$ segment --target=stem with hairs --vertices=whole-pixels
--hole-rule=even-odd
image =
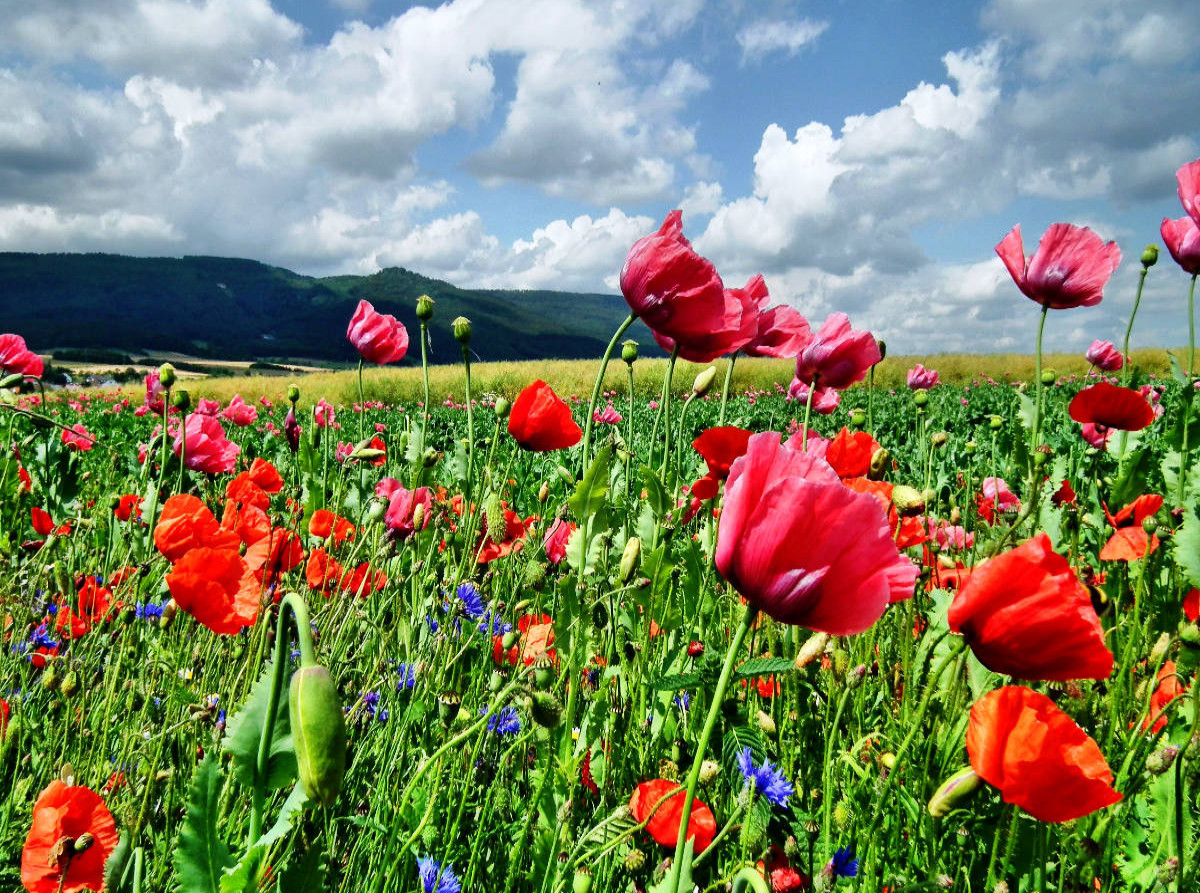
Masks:
[[[610,340],[602,357],[601,364],[594,384],[585,418],[585,424],[583,436],[580,471],[581,478],[588,471],[589,453],[594,414],[608,363],[619,339],[624,334],[637,318],[635,314],[631,313],[618,328]]]
[[[738,354],[736,350],[730,357],[724,382],[718,424],[718,426],[724,426],[725,422],[728,398],[733,376],[734,368]]]

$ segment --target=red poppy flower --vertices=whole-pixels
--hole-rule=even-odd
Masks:
[[[1077,495],[1068,481],[1064,479],[1059,487],[1051,497],[1052,504],[1058,507],[1068,505],[1075,505],[1077,502]]]
[[[753,431],[733,426],[709,428],[693,441],[693,447],[705,461],[711,476],[723,481],[728,475],[731,465],[736,459],[745,454],[749,439]]]
[[[872,458],[882,448],[869,433],[861,431],[853,432],[843,427],[826,446],[825,459],[840,478],[866,477],[870,474]]]
[[[432,510],[432,498],[428,487],[420,487],[411,491],[396,483],[395,488],[391,489],[388,499],[388,506],[385,516],[385,525],[401,538],[406,538],[428,526]],[[421,506],[421,516],[418,523],[416,512],[418,506]]]
[[[493,657],[496,664],[507,663],[515,667],[519,661],[528,667],[543,658],[555,663],[557,659],[556,649],[552,647],[555,640],[552,618],[547,614],[525,614],[518,620],[517,629],[519,635],[518,642],[507,650],[503,649],[503,640],[501,636],[493,636]]]
[[[69,534],[71,530],[71,525],[66,523],[56,526],[51,516],[46,511],[34,505],[31,509],[31,524],[38,536],[61,535]]]
[[[222,528],[210,509],[198,498],[189,494],[178,494],[166,499],[154,532],[154,543],[159,550],[170,562],[176,562],[191,550],[201,547],[217,549],[238,550],[240,539],[235,532]]]
[[[1026,261],[1019,224],[994,248],[1022,293],[1037,303],[1053,309],[1067,309],[1082,306],[1093,306],[1101,301],[1103,288],[1121,261],[1121,252],[1115,242],[1106,243],[1090,229],[1063,223],[1056,223],[1051,225],[1042,238],[1034,255]]]
[[[348,326],[347,338],[365,361],[381,365],[397,362],[404,358],[409,344],[409,338],[405,327],[393,316],[376,312],[369,302],[360,300]]]
[[[7,701],[0,697],[0,743],[4,740],[10,715],[10,707]]]
[[[125,494],[120,497],[118,504],[114,509],[114,514],[117,519],[121,521],[128,521],[133,517],[135,512],[140,518],[142,497],[136,494]]]
[[[842,390],[865,378],[870,368],[881,361],[882,356],[875,338],[868,331],[852,329],[848,316],[842,312],[830,315],[818,331],[804,347],[796,359],[795,383],[837,390]]]
[[[219,549],[200,547],[190,550],[174,564],[166,579],[171,594],[178,606],[216,634],[234,634],[244,627],[252,626],[257,618],[261,585],[236,549]]]
[[[1109,428],[1128,431],[1136,431],[1147,427],[1155,418],[1153,408],[1138,391],[1114,385],[1101,381],[1078,392],[1070,403],[1069,412],[1071,419],[1081,423],[1091,423]]]
[[[368,563],[361,563],[351,572],[344,574],[341,583],[342,589],[348,593],[360,595],[364,598],[372,592],[380,592],[387,583],[387,576],[383,571],[371,569]]]
[[[270,508],[270,496],[254,481],[249,472],[242,472],[230,480],[226,487],[225,496],[228,501],[257,507],[265,511]]]
[[[21,865],[21,882],[30,893],[53,893],[103,889],[105,862],[117,846],[118,838],[114,819],[101,797],[85,786],[69,786],[56,778],[43,790],[34,805],[32,824],[22,852]],[[71,855],[76,840],[88,833],[93,839],[91,846],[79,853]]]
[[[645,822],[647,832],[660,845],[673,849],[676,845],[679,830],[683,817],[683,808],[686,795],[678,782],[660,778],[640,783],[633,793],[628,804],[635,820],[640,823]],[[699,854],[711,844],[716,832],[715,818],[708,806],[697,798],[693,801],[687,825],[687,838],[694,840],[694,853]]]
[[[1178,168],[1176,174],[1178,186],[1178,194],[1184,209],[1196,224],[1200,227],[1200,158]]]
[[[10,374],[19,373],[32,377],[40,378],[44,370],[44,365],[41,357],[27,348],[25,340],[21,336],[13,334],[1,334],[0,339],[0,371],[6,376]]]
[[[668,353],[678,350],[678,357],[696,363],[707,363],[721,356],[734,353],[749,343],[757,334],[760,302],[769,299],[763,277],[759,275],[752,278],[744,289],[724,289],[724,304],[710,319],[710,327],[696,328],[688,332],[685,339],[681,334],[678,338],[652,329],[653,336],[661,348]],[[671,320],[669,324],[674,325],[678,320]]]
[[[61,432],[61,442],[69,448],[82,452],[90,451],[94,445],[95,437],[89,433],[83,423],[77,423],[69,428],[64,428]]]
[[[1105,506],[1105,517],[1116,530],[1099,552],[1099,559],[1106,561],[1124,561],[1128,562],[1140,560],[1157,548],[1160,542],[1156,535],[1147,532],[1142,525],[1145,520],[1153,516],[1163,506],[1163,497],[1156,494],[1144,494],[1120,510],[1115,516],[1111,515]]]
[[[1188,621],[1194,623],[1200,618],[1200,589],[1191,588],[1184,598],[1183,607],[1184,614]]]
[[[317,509],[310,519],[308,528],[310,534],[321,539],[328,538],[332,532],[335,544],[354,539],[356,534],[356,529],[351,522],[326,509]]]
[[[972,767],[981,778],[1000,790],[1003,801],[1017,805],[1040,821],[1063,822],[1079,818],[1120,801],[1123,796],[1111,787],[1113,775],[1096,743],[1047,697],[1019,685],[997,689],[980,699],[971,709],[965,741]]]
[[[757,315],[756,333],[752,340],[742,347],[742,352],[748,356],[755,357],[794,358],[811,338],[811,328],[805,317],[794,308],[788,305],[765,306],[769,299],[764,285]]]
[[[543,380],[538,380],[522,390],[512,405],[508,421],[508,431],[523,449],[536,452],[544,452],[567,448],[576,445],[582,438],[582,431],[574,419],[568,405]]]
[[[1066,681],[1085,678],[1104,679],[1112,672],[1113,656],[1104,643],[1104,634],[1088,594],[1065,559],[1053,551],[1048,535],[1042,533],[1020,546],[977,565],[952,602],[948,614],[950,630],[961,633],[978,659],[989,669],[1023,679]]]
[[[1157,675],[1157,685],[1151,696],[1149,713],[1142,723],[1142,731],[1156,734],[1167,725],[1168,721],[1165,710],[1176,698],[1182,696],[1188,690],[1180,682],[1176,672],[1175,661],[1165,661]]]
[[[279,493],[282,489],[284,484],[282,477],[274,466],[269,462],[261,458],[255,458],[251,464],[248,474],[249,478],[265,492],[269,494]]]
[[[239,445],[227,439],[220,422],[214,417],[193,413],[187,417],[182,436],[177,434],[173,442],[173,450],[176,456],[182,456],[186,468],[208,474],[220,474],[232,472],[241,449]]]
[[[310,589],[320,591],[328,596],[330,592],[340,586],[343,575],[343,569],[337,561],[328,555],[324,549],[318,548],[311,551],[306,567],[306,582]]]
[[[1186,272],[1193,275],[1200,273],[1200,228],[1189,216],[1177,219],[1164,218],[1161,223],[1160,232],[1164,242],[1174,260]]]
[[[833,469],[823,460],[780,444],[780,434],[768,432],[751,436],[746,454],[733,464],[727,484],[715,558],[717,569],[751,605],[780,621],[840,636],[865,631],[880,617],[907,580],[909,595],[916,577],[916,566],[899,554],[885,512],[874,496],[855,492],[843,486]]]
[[[239,393],[230,400],[227,407],[219,413],[221,417],[239,427],[245,427],[253,424],[258,419],[258,411],[254,406],[246,403]]]

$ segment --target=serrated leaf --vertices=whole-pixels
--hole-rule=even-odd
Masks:
[[[586,558],[583,554],[584,527],[580,526],[573,531],[569,537],[565,555],[570,567],[577,572],[582,568],[585,574],[593,574],[602,561],[604,554],[604,542],[602,537],[592,535]]]
[[[1032,432],[1033,428],[1034,418],[1036,414],[1036,406],[1033,400],[1027,394],[1017,391],[1016,398],[1018,403],[1017,418],[1026,431]]]
[[[1185,510],[1183,523],[1172,539],[1172,549],[1178,566],[1192,587],[1200,587],[1200,521],[1193,510]]]
[[[265,664],[263,673],[253,687],[243,706],[229,719],[222,747],[233,756],[233,766],[235,777],[248,787],[255,788],[259,742],[269,700],[274,666],[272,661]],[[286,685],[281,687],[264,785],[269,789],[278,789],[288,786],[297,776],[297,766],[290,728]]]
[[[740,792],[742,786],[735,783],[742,776],[738,761],[739,754],[749,746],[751,759],[755,766],[760,766],[766,758],[766,749],[760,731],[747,726],[739,726],[727,729],[724,733],[721,744],[722,756],[722,765],[726,778],[730,779],[732,787]]]
[[[628,814],[628,810],[618,810],[619,814],[614,814],[598,825],[590,829],[584,836],[583,840],[596,843],[602,846],[618,838],[623,836],[636,827],[638,823]]]
[[[734,675],[735,679],[741,679],[789,672],[796,669],[793,659],[774,657],[751,658],[736,668]]]
[[[581,521],[594,515],[604,506],[610,485],[610,469],[613,453],[612,444],[605,444],[597,452],[585,474],[576,486],[575,491],[568,501],[568,505],[575,516]]]
[[[185,817],[179,836],[174,858],[180,893],[220,893],[222,874],[233,863],[229,848],[217,833],[221,782],[216,751],[210,750],[197,767],[190,785]]]
[[[1109,495],[1108,504],[1113,507],[1126,505],[1138,496],[1147,491],[1147,477],[1154,458],[1149,448],[1141,448],[1130,451],[1121,464],[1117,480]]]
[[[283,804],[276,822],[245,852],[237,863],[222,876],[220,883],[220,893],[252,893],[257,889],[260,870],[272,846],[289,834],[296,817],[302,813],[308,802],[308,798],[302,786],[297,783]]]
[[[666,691],[664,690],[676,691],[693,687],[699,684],[701,680],[701,675],[697,673],[690,673],[686,674],[675,674],[662,677],[651,685],[653,689],[659,691]]]

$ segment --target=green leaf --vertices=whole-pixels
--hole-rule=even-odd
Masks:
[[[586,557],[583,554],[584,527],[580,526],[570,535],[566,549],[566,558],[570,567],[577,572],[582,568],[585,574],[593,574],[602,561],[605,549],[603,537],[592,535]]]
[[[132,852],[129,834],[124,832],[120,836],[117,846],[110,854],[104,865],[104,888],[112,893],[125,889],[122,883]]]
[[[613,451],[612,444],[605,444],[597,452],[588,470],[576,486],[575,492],[568,501],[569,507],[578,519],[582,521],[594,515],[604,506],[609,488],[609,474]]]
[[[236,778],[248,787],[255,787],[257,771],[257,755],[273,679],[274,663],[268,660],[261,676],[255,684],[242,708],[229,719],[225,738],[221,744],[233,757],[233,769]],[[286,686],[281,686],[276,713],[276,718],[267,766],[266,778],[262,781],[268,789],[278,789],[288,786],[297,776],[297,765],[291,735]]]
[[[758,730],[748,726],[739,726],[727,729],[722,738],[721,748],[722,754],[722,765],[726,778],[730,779],[731,787],[740,792],[742,785],[735,782],[742,777],[738,761],[739,755],[746,747],[750,748],[751,759],[756,766],[761,764],[766,758],[766,748],[761,734]]]
[[[1018,404],[1017,417],[1020,423],[1026,431],[1032,432],[1033,428],[1034,418],[1036,414],[1036,406],[1033,400],[1025,393],[1017,391],[1016,396]]]
[[[673,505],[670,495],[660,481],[655,471],[648,466],[641,466],[640,471],[643,486],[647,493],[647,500],[657,518],[661,518]]]
[[[743,821],[741,833],[741,843],[744,851],[756,852],[764,846],[770,819],[770,804],[765,797],[756,797],[746,814]]]
[[[323,846],[319,837],[305,852],[302,858],[298,861],[291,863],[279,877],[276,888],[276,893],[322,893],[325,879]]]
[[[1193,510],[1185,510],[1183,523],[1172,539],[1172,547],[1177,564],[1192,587],[1200,587],[1200,521]]]
[[[279,816],[273,826],[258,839],[242,856],[236,865],[222,876],[220,883],[220,893],[252,893],[257,889],[260,870],[272,846],[288,834],[297,816],[301,814],[307,805],[308,799],[302,785],[297,784],[282,805]]]
[[[793,660],[785,658],[771,657],[761,657],[748,660],[735,669],[734,679],[752,678],[763,675],[781,674],[795,670],[795,665]]]
[[[216,751],[210,750],[196,769],[190,786],[184,822],[179,834],[174,860],[180,893],[220,893],[222,873],[233,863],[229,848],[217,833],[217,820],[220,812],[219,799],[221,782]]]
[[[652,683],[652,690],[663,691],[667,690],[675,691],[696,687],[701,682],[701,675],[697,673],[688,673],[686,674],[674,674],[665,676]]]
[[[1108,504],[1113,511],[1129,503],[1138,496],[1146,492],[1148,474],[1153,460],[1152,452],[1148,447],[1136,450],[1126,455],[1125,461],[1121,463],[1118,478],[1109,495]]]

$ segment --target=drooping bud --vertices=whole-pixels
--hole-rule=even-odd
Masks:
[[[699,776],[699,783],[706,786],[712,784],[721,774],[721,766],[717,761],[709,759],[702,761]]]
[[[945,447],[949,439],[947,432],[943,431],[937,431],[931,437],[931,445],[935,448],[940,448]]]
[[[1157,262],[1159,254],[1159,249],[1157,245],[1152,243],[1146,246],[1140,258],[1143,267],[1148,268],[1154,266]]]
[[[549,496],[549,482],[543,481],[539,489],[537,497],[539,504],[544,504]]]
[[[334,682],[327,669],[317,664],[299,667],[292,676],[289,691],[289,716],[300,781],[309,798],[324,806],[332,806],[340,790],[346,767],[346,731],[342,704]]]
[[[886,448],[880,447],[872,455],[868,473],[868,477],[873,480],[879,480],[887,470],[891,459],[890,453]]]
[[[1168,745],[1150,754],[1146,760],[1147,771],[1154,776],[1163,775],[1172,765],[1180,752],[1180,747],[1173,745]]]
[[[78,855],[90,849],[95,842],[95,836],[89,832],[85,832],[73,840],[74,855]]]
[[[463,316],[459,316],[452,321],[452,331],[454,339],[459,343],[465,345],[469,343],[472,334],[471,321],[467,318]]]
[[[693,382],[692,392],[695,397],[702,397],[709,391],[717,375],[717,370],[715,366],[710,366],[698,374]]]
[[[635,340],[629,339],[622,342],[621,349],[621,357],[624,362],[631,366],[638,358],[638,344]]]
[[[635,536],[630,538],[625,545],[620,564],[620,579],[623,584],[627,584],[632,580],[640,565],[641,549],[641,539]]]
[[[822,632],[811,634],[798,652],[794,662],[797,669],[802,669],[818,659],[824,652],[830,640],[830,634]]]
[[[877,346],[879,350],[880,358],[880,362],[886,358],[887,352],[887,347],[885,341],[882,339],[877,339]]]
[[[422,293],[416,300],[416,315],[419,320],[423,322],[427,322],[433,317],[435,300],[428,295]]]
[[[771,715],[760,709],[756,713],[755,720],[758,727],[763,733],[769,737],[774,737],[777,731],[776,723]]]
[[[60,691],[63,696],[67,698],[71,698],[78,694],[80,688],[79,675],[74,669],[67,673],[60,686]]]
[[[159,367],[158,374],[160,384],[165,388],[169,388],[173,386],[177,379],[176,370],[174,366],[170,363],[164,363]]]
[[[1171,643],[1171,637],[1169,633],[1164,632],[1160,636],[1151,650],[1148,659],[1149,664],[1158,664],[1166,655]]]
[[[951,775],[935,792],[931,798],[927,807],[929,814],[935,818],[943,817],[965,800],[981,785],[982,781],[972,767],[968,766],[961,769]]]
[[[294,454],[298,451],[301,433],[301,427],[298,422],[293,406],[288,411],[284,420],[283,430],[290,449]]]

